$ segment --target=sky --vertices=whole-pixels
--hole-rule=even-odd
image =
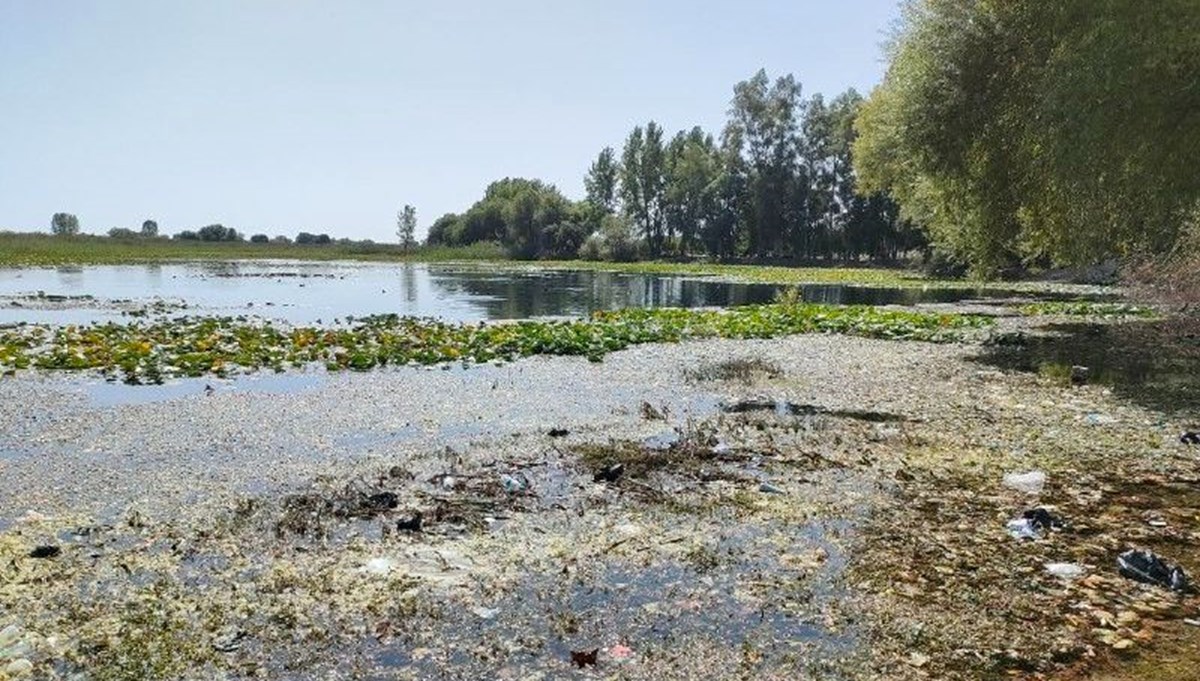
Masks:
[[[0,0],[0,230],[47,231],[53,212],[76,213],[85,232],[102,233],[155,218],[164,234],[218,222],[246,233],[326,232],[335,237],[395,241],[395,213],[407,202],[417,208],[421,232],[441,214],[468,209],[491,181],[505,177],[534,177],[553,183],[571,198],[582,198],[582,175],[603,146],[618,148],[633,126],[655,119],[669,133],[696,125],[716,133],[722,128],[734,84],[765,68],[771,77],[794,73],[805,91],[831,97],[851,86],[865,94],[883,77],[881,45],[899,13],[897,0],[497,0],[385,1],[351,0]]]

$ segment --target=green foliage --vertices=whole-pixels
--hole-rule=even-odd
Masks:
[[[131,239],[140,236],[139,233],[127,228],[115,227],[108,230],[107,237],[115,239]]]
[[[70,236],[77,235],[80,230],[79,220],[75,215],[67,213],[56,213],[52,216],[51,225],[51,233],[57,236]]]
[[[157,237],[159,229],[157,222],[153,220],[145,220],[142,225],[140,235],[148,238]]]
[[[431,227],[427,243],[460,246],[483,242],[499,242],[506,246],[513,257],[525,259],[537,257],[546,251],[548,241],[553,242],[550,247],[558,251],[576,239],[575,228],[561,226],[578,221],[575,206],[553,186],[540,181],[518,178],[505,178],[489,185],[483,198],[461,216],[445,215]],[[547,229],[555,227],[553,234],[547,237]]]
[[[800,333],[843,333],[878,338],[942,341],[957,339],[962,331],[991,323],[985,317],[878,309],[864,306],[834,306],[795,304],[736,307],[727,310],[639,309],[599,312],[587,320],[465,324],[383,315],[357,320],[352,327],[320,328],[288,328],[227,318],[188,318],[149,323],[109,323],[86,326],[47,327],[32,325],[0,329],[0,369],[95,370],[121,376],[130,383],[158,382],[169,376],[196,376],[321,363],[332,370],[364,370],[387,364],[432,364],[450,361],[485,362],[535,355],[583,355],[597,361],[607,353],[640,343],[673,342],[693,338],[767,338]]]
[[[401,211],[397,215],[397,235],[401,246],[406,250],[410,249],[416,245],[415,231],[417,224],[416,208],[406,203]]]
[[[321,248],[291,243],[287,237],[274,237],[269,244],[240,241],[200,242],[195,232],[189,232],[191,239],[149,239],[115,240],[95,235],[79,235],[66,240],[43,233],[0,233],[0,266],[31,266],[76,263],[117,264],[179,260],[262,258],[317,260],[353,259],[368,260],[412,260],[433,261],[460,260],[496,260],[505,257],[505,249],[493,243],[480,243],[468,247],[426,246],[406,252],[395,244],[381,244],[358,241],[339,243],[328,242]]]
[[[1188,212],[1200,204],[1200,179],[1193,167],[1200,150],[1200,92],[1193,81],[1200,64],[1195,36],[1200,34],[1200,6],[1189,0],[1143,3],[1126,0],[1040,2],[1036,0],[911,0],[906,7],[904,24],[891,49],[891,63],[884,83],[874,91],[857,122],[856,167],[866,191],[890,191],[910,219],[927,227],[937,244],[985,274],[1020,261],[1083,264],[1110,256],[1166,249],[1173,243]]]
[[[250,237],[250,243],[267,243],[270,241],[269,237],[265,234],[255,234]]]
[[[599,154],[595,162],[590,166],[584,181],[587,202],[599,209],[602,214],[610,214],[616,211],[616,207],[619,166],[616,160],[614,150],[610,147],[605,147]]]
[[[654,258],[662,254],[666,238],[664,212],[666,202],[665,153],[662,128],[651,120],[644,130],[639,126],[631,132],[624,145],[620,170],[620,192],[625,215],[648,245],[649,255]]]
[[[1127,303],[1110,303],[1083,301],[1049,301],[1025,304],[1019,307],[1019,311],[1024,315],[1031,316],[1043,316],[1047,315],[1066,316],[1116,317],[1155,317],[1158,313],[1153,308]]]

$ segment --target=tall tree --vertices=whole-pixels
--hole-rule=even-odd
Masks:
[[[713,210],[714,192],[713,185],[720,171],[721,160],[713,138],[698,126],[689,131],[678,133],[667,146],[664,195],[664,214],[668,238],[673,240],[677,236],[680,253],[688,253],[696,248]]]
[[[601,210],[605,214],[613,214],[616,209],[617,189],[619,169],[614,150],[610,147],[605,147],[599,154],[597,158],[590,166],[584,180],[587,201]]]
[[[141,229],[141,236],[146,237],[156,237],[158,234],[158,225],[156,221],[147,219],[143,223]]]
[[[415,233],[417,225],[417,216],[415,207],[406,203],[400,212],[397,213],[397,235],[401,246],[407,251],[417,244]]]
[[[665,157],[662,128],[651,120],[644,130],[639,126],[634,128],[627,139],[623,150],[620,177],[620,192],[624,211],[647,244],[651,257],[659,257],[662,253],[666,238],[664,221]]]
[[[744,157],[746,165],[749,203],[745,212],[749,252],[756,257],[782,250],[789,227],[795,224],[798,204],[804,196],[797,196],[798,154],[799,147],[798,120],[801,107],[801,85],[791,74],[780,78],[772,84],[764,70],[760,70],[755,76],[736,85],[724,136],[726,145]]]
[[[80,230],[79,220],[75,215],[67,213],[56,213],[52,216],[51,225],[51,230],[52,234],[62,236],[68,236],[78,234]]]

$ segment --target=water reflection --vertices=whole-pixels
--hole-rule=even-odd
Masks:
[[[119,318],[121,313],[99,302],[73,301],[52,306],[35,298],[38,291],[61,296],[93,296],[99,301],[120,299],[149,302],[156,298],[186,301],[188,307],[173,314],[254,315],[305,325],[374,314],[394,314],[435,317],[455,321],[586,315],[594,310],[660,306],[713,307],[771,302],[781,287],[668,276],[585,271],[505,271],[457,268],[450,265],[305,262],[219,261],[211,262],[56,268],[0,269],[0,324],[25,321],[81,323]],[[890,289],[835,285],[807,285],[800,287],[804,300],[834,304],[911,304],[1013,296],[1012,292],[971,289]]]

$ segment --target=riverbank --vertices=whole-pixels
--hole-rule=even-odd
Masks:
[[[394,244],[348,244],[306,245],[290,243],[207,242],[141,238],[119,239],[87,235],[66,237],[29,233],[0,233],[0,268],[143,264],[216,261],[284,261],[402,263],[442,263],[499,272],[572,270],[702,278],[747,283],[786,285],[819,284],[843,284],[869,287],[997,290],[1040,293],[1052,292],[1079,295],[1113,294],[1115,288],[1055,281],[992,281],[929,277],[916,270],[899,267],[867,266],[789,266],[695,262],[689,263],[648,261],[621,263],[578,260],[552,261],[522,261],[509,259],[499,245],[483,243],[461,248],[420,246],[408,251]]]
[[[1195,448],[1178,442],[1182,418],[1088,381],[1005,369],[999,354],[1014,341],[933,343],[804,334],[772,340],[713,339],[629,347],[594,364],[581,357],[532,357],[502,366],[440,369],[401,367],[239,391],[238,382],[198,381],[158,402],[121,401],[143,389],[28,374],[0,382],[0,560],[4,565],[0,626],[18,624],[38,673],[85,668],[93,679],[212,677],[426,678],[430,676],[681,678],[989,678],[1078,676],[1155,659],[1161,643],[1178,655],[1195,637],[1196,598],[1133,582],[1117,574],[1115,556],[1127,547],[1150,547],[1194,574],[1200,515]],[[1067,523],[1037,540],[1014,540],[1004,523],[1041,504]],[[1037,469],[1047,476],[1040,494],[1030,495],[1004,487],[1004,474]],[[1046,318],[1000,319],[996,338],[1034,338]],[[1056,562],[1079,564],[1084,573],[1065,581],[1043,567]],[[39,545],[59,548],[53,557],[32,558]]]

